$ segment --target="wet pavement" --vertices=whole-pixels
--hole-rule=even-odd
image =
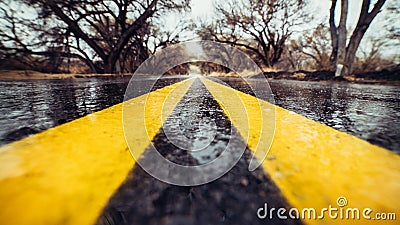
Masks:
[[[265,224],[265,221],[258,219],[256,211],[267,202],[270,207],[291,209],[289,205],[275,184],[263,171],[261,167],[252,172],[247,170],[251,157],[250,149],[246,148],[243,155],[235,166],[227,173],[213,182],[198,186],[181,187],[164,183],[146,173],[137,163],[133,168],[125,181],[110,200],[96,224],[102,225],[115,224],[209,224]],[[155,148],[168,160],[177,164],[194,166],[208,163],[219,157],[225,151],[229,151],[229,146],[234,149],[245,145],[241,137],[224,114],[221,108],[198,78],[168,118],[159,132],[152,141]],[[274,224],[302,224],[300,220],[279,220],[277,217],[267,221]],[[152,159],[150,151],[146,150],[140,160]],[[225,158],[222,166],[229,163],[231,159]],[[240,157],[242,152],[233,152]],[[150,162],[154,166],[157,170],[157,163]]]
[[[0,81],[0,146],[22,138],[73,120],[119,103],[123,101],[126,88],[130,79],[129,77],[113,77],[111,78],[83,78],[79,79],[47,80]],[[181,78],[174,78],[170,79],[165,79],[155,84],[153,90],[157,89],[176,82],[182,80]],[[141,82],[145,83],[154,82],[154,78],[144,79]]]
[[[361,85],[357,84],[295,81],[287,80],[269,81],[274,96],[276,104],[334,128],[348,133],[398,153],[400,153],[400,102],[400,89],[396,86]],[[114,77],[112,78],[100,78],[53,80],[16,81],[0,81],[0,145],[5,144],[61,124],[105,108],[123,101],[123,97],[129,78],[125,77]],[[237,89],[250,94],[249,87],[241,79],[223,78],[222,80]],[[157,89],[181,80],[179,76],[159,79],[153,89]],[[140,81],[144,84],[155,82],[155,77],[147,77]],[[257,87],[258,80],[250,80],[252,87]]]
[[[400,88],[396,86],[370,85],[345,83],[321,82],[295,81],[293,80],[271,80],[269,84],[274,94],[275,104],[284,108],[300,114],[306,117],[355,136],[377,145],[391,150],[400,155],[400,121]],[[221,78],[222,81],[235,88],[249,94],[252,94],[251,87],[238,79],[231,79]],[[248,81],[253,88],[257,88],[257,79],[249,79]]]
[[[136,163],[122,184],[113,194],[98,218],[97,225],[112,224],[266,224],[302,224],[301,220],[279,220],[275,217],[271,220],[259,220],[256,211],[266,203],[271,208],[291,208],[281,191],[261,167],[250,173],[248,167],[251,156],[250,150],[246,146],[244,153],[231,170],[218,179],[204,185],[183,187],[167,184],[152,177]],[[337,129],[354,135],[399,153],[400,147],[400,137],[398,129],[400,121],[400,93],[397,87],[331,83],[304,82],[279,80],[270,82],[276,104]],[[89,79],[18,81],[11,82],[0,81],[0,127],[0,145],[72,120],[121,102],[122,102],[129,78],[91,78]],[[233,139],[235,146],[245,146],[243,140],[218,104],[200,81],[196,80],[172,112],[152,141],[158,152],[171,162],[182,165],[200,165],[208,163],[219,157]],[[182,80],[180,77],[164,78],[157,81],[151,77],[147,77],[140,81],[143,87],[155,81],[154,90]],[[222,78],[224,82],[241,91],[252,94],[249,86],[240,79],[230,79]],[[258,80],[250,80],[251,86],[257,88]],[[150,151],[145,151],[141,160],[145,160]]]
[[[392,150],[400,154],[400,113],[400,88],[395,86],[387,86],[327,83],[309,82],[303,84],[297,80],[292,82],[271,82],[271,87],[275,91],[276,103],[281,106],[327,125],[336,129],[356,136],[369,142]]]
[[[73,120],[83,116],[113,105],[122,101],[128,79],[106,79],[87,79],[43,80],[21,81],[0,81],[0,144],[5,144],[23,137]]]

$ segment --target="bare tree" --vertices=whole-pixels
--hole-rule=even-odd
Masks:
[[[35,68],[49,65],[53,67],[57,66],[59,63],[60,56],[65,56],[65,50],[62,55],[59,47],[65,40],[65,36],[52,35],[48,35],[44,38],[45,35],[50,33],[55,34],[60,32],[60,29],[50,28],[39,34],[36,30],[39,26],[43,28],[44,24],[31,19],[30,17],[36,13],[25,5],[19,9],[18,8],[20,2],[11,1],[0,1],[0,22],[1,26],[0,33],[0,51],[2,62],[2,64],[8,63],[19,64],[24,68]],[[28,22],[30,26],[27,26]]]
[[[222,2],[216,6],[217,16],[220,18],[215,22],[211,24],[202,24],[198,32],[199,36],[205,39],[213,40],[229,44],[246,49],[254,53],[261,61],[263,66],[272,67],[279,61],[285,47],[285,43],[293,32],[295,26],[301,24],[305,17],[305,12],[306,2],[302,0],[289,0],[285,1],[271,0],[230,0]]]
[[[37,46],[63,46],[59,54],[65,57],[75,57],[80,59],[96,72],[101,73],[111,73],[118,72],[124,69],[126,63],[141,63],[149,54],[147,43],[157,32],[153,25],[155,21],[167,12],[176,11],[183,11],[189,8],[189,0],[170,1],[166,0],[95,0],[85,1],[67,0],[63,1],[59,0],[20,0],[19,4],[25,4],[36,16],[35,20],[25,22],[9,12],[7,6],[2,6],[2,16],[7,22],[9,30],[0,33],[1,41],[0,48],[5,51],[23,52],[36,55],[47,55],[51,52],[43,47],[37,48]],[[28,40],[22,38],[23,25],[36,34],[41,42],[28,43]],[[159,40],[165,43],[174,39],[170,35],[167,40]]]
[[[341,8],[339,25],[336,27],[335,20],[335,11],[337,3],[337,0],[331,0],[330,17],[329,21],[330,27],[330,31],[332,43],[331,42],[332,47],[331,62],[336,66],[336,75],[345,75],[349,74],[353,72],[353,65],[356,53],[356,52],[365,33],[373,20],[377,15],[380,11],[386,0],[377,0],[372,9],[370,10],[371,0],[363,0],[359,17],[359,19],[354,30],[351,35],[346,46],[347,36],[347,27],[346,27],[348,11],[348,0],[340,0],[341,4]]]
[[[292,41],[290,48],[294,51],[298,51],[313,60],[315,65],[313,69],[322,70],[327,70],[331,69],[331,66],[329,53],[331,50],[331,45],[330,47],[331,40],[329,36],[329,28],[325,24],[321,23],[311,32],[304,32],[302,36],[296,41]]]
[[[354,73],[358,73],[373,72],[385,70],[389,71],[398,70],[399,68],[399,56],[395,56],[382,54],[381,55],[382,47],[387,44],[385,39],[376,37],[372,38],[364,39],[363,42],[364,44],[360,45],[360,47],[354,63]]]
[[[370,48],[368,49],[361,47],[359,48],[361,57],[356,57],[355,60],[354,70],[357,72],[357,70],[360,72],[367,72],[374,71],[381,68],[384,65],[378,65],[382,63],[382,57],[379,51],[383,45],[384,43],[382,40],[378,39],[369,39]]]
[[[302,52],[302,50],[301,45],[300,47],[296,40],[290,40],[290,41],[286,46],[285,53],[284,51],[283,59],[280,64],[280,67],[289,68],[292,70],[296,71],[301,70],[303,69],[304,61],[311,57],[309,57]]]

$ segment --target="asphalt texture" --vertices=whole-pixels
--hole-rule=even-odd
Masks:
[[[204,185],[189,187],[182,187],[167,184],[152,177],[137,164],[134,165],[125,181],[109,200],[98,219],[97,224],[302,224],[299,220],[279,220],[276,216],[271,219],[258,219],[256,214],[258,209],[268,202],[268,208],[291,207],[276,186],[261,168],[251,173],[247,170],[251,154],[247,148],[238,163],[227,173],[219,179]],[[275,104],[344,132],[351,134],[400,154],[399,147],[399,88],[392,86],[380,86],[322,82],[308,82],[279,80],[269,82],[274,94]],[[77,80],[50,80],[11,82],[0,82],[1,89],[0,102],[0,146],[9,143],[111,106],[123,101],[128,79],[84,78]],[[229,141],[235,142],[237,146],[244,145],[243,141],[210,94],[200,82],[196,81],[169,117],[162,128],[153,140],[153,144],[164,157],[172,162],[183,165],[201,165],[219,157]],[[144,94],[188,78],[171,77],[159,79],[144,77],[137,85],[145,87],[154,84],[151,89],[144,88],[138,95]],[[259,79],[250,80],[250,85],[239,79],[227,78],[219,79],[236,89],[255,96],[250,87],[257,87]],[[204,131],[215,132],[215,138],[204,151],[190,152],[180,149],[176,144],[186,149],[197,148],[208,141],[204,136]],[[181,137],[185,137],[187,141],[179,141]],[[144,152],[144,159],[150,153]]]
[[[275,216],[271,219],[267,218],[262,220],[257,217],[257,210],[267,202],[269,208],[283,207],[287,209],[291,208],[277,187],[260,167],[252,172],[248,171],[248,167],[251,157],[250,149],[246,148],[238,163],[228,172],[217,180],[203,185],[186,187],[171,185],[158,180],[152,177],[136,163],[124,182],[110,199],[97,221],[97,225],[126,224],[161,224],[176,225],[183,224],[188,225],[193,224],[302,224],[301,220],[281,220]],[[200,80],[196,80],[169,117],[153,140],[153,145],[166,159],[181,165],[198,165],[209,162],[218,157],[228,144],[229,140],[239,142],[243,141],[218,104],[203,85]],[[212,127],[215,128],[216,136],[207,147],[199,152],[188,151],[183,149],[197,148],[196,143],[204,136],[200,132]],[[190,141],[177,143],[166,135],[166,130],[176,132],[176,136],[185,135]],[[215,126],[204,123],[204,118],[209,118],[209,121],[215,121]],[[145,150],[144,159],[147,152]],[[175,145],[183,147],[182,149]]]
[[[102,78],[82,78],[78,80],[73,79],[53,80],[13,81],[0,81],[0,128],[0,146],[26,137],[79,118],[122,102],[124,99],[124,95],[130,79],[130,77],[110,78],[106,77]],[[152,77],[150,78],[137,79],[136,83],[138,87],[146,87],[151,85],[151,88],[142,92],[138,91],[139,95],[147,93],[186,79],[187,78],[171,78],[157,79]]]
[[[275,104],[324,124],[400,154],[399,109],[400,93],[398,86],[378,85],[366,85],[343,83],[316,82],[285,80],[271,80],[269,84],[273,92]],[[0,81],[0,137],[0,146],[26,137],[84,116],[122,102],[124,98],[124,94],[130,78],[126,77],[118,77],[108,78],[89,78],[54,80],[13,81]],[[149,92],[186,79],[186,76],[150,77],[145,76],[135,80],[138,95],[145,94]],[[216,78],[236,89],[254,96],[250,86],[257,89],[260,79],[250,79],[248,84],[241,79],[235,78]]]

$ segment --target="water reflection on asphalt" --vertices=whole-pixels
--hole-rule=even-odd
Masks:
[[[400,91],[398,87],[392,86],[363,85],[343,83],[309,82],[298,81],[276,80],[270,82],[276,104],[337,129],[354,135],[373,143],[400,153],[400,134],[399,130],[400,124]],[[0,146],[26,136],[72,120],[121,102],[130,77],[115,77],[113,78],[99,78],[52,80],[15,81],[0,81]],[[223,79],[226,83],[249,94],[249,87],[239,79]],[[171,79],[163,79],[156,84],[157,88],[173,83],[182,79],[175,77]],[[257,87],[257,80],[253,79],[250,83],[253,87]],[[145,78],[143,82],[154,82],[154,78]]]
[[[165,122],[162,129],[165,136],[163,141],[168,142],[175,146],[168,147],[166,152],[161,154],[169,155],[170,161],[180,164],[179,160],[175,161],[174,152],[177,156],[188,154],[192,159],[193,165],[200,165],[208,163],[219,157],[226,148],[231,137],[231,124],[227,122],[227,119],[223,112],[211,95],[203,85],[199,79],[197,79],[171,114]],[[176,148],[176,150],[171,150]]]
[[[400,88],[395,86],[367,85],[344,83],[310,82],[287,80],[274,80],[269,83],[274,94],[275,104],[327,125],[336,129],[356,136],[377,145],[390,149],[399,154],[400,154],[400,133],[399,129],[400,125]],[[251,94],[249,86],[237,79],[224,79],[225,82],[238,89]],[[249,83],[253,87],[257,88],[257,79],[252,79]]]
[[[126,85],[127,79],[67,79],[63,80],[44,80],[22,81],[0,81],[0,128],[0,145],[15,140],[27,135],[38,132],[83,116],[110,106],[122,101]]]

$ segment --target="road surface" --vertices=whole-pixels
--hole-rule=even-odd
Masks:
[[[269,208],[299,209],[313,207],[318,211],[330,205],[337,207],[338,197],[346,197],[349,206],[363,208],[368,207],[378,212],[395,212],[399,207],[397,199],[400,188],[398,180],[400,173],[400,157],[393,152],[370,143],[261,100],[262,109],[274,108],[276,112],[276,127],[274,141],[266,159],[257,170],[250,172],[247,167],[253,154],[259,158],[259,153],[267,148],[257,142],[258,129],[246,129],[234,115],[238,109],[232,99],[233,94],[239,96],[243,101],[251,123],[258,124],[260,114],[251,102],[259,100],[243,92],[250,93],[245,85],[232,85],[243,93],[207,79],[193,79],[176,83],[181,79],[161,81],[153,91],[129,100],[139,107],[161,105],[167,98],[169,92],[184,85],[189,86],[163,123],[158,122],[160,111],[147,115],[150,130],[151,142],[164,157],[175,163],[185,165],[196,165],[208,163],[219,156],[230,140],[234,140],[236,146],[246,145],[245,152],[233,169],[217,180],[203,185],[185,187],[167,184],[156,179],[145,172],[131,156],[123,134],[121,117],[122,105],[109,102],[110,107],[75,120],[70,117],[51,125],[63,124],[4,146],[0,150],[0,196],[1,202],[0,223],[27,224],[33,221],[39,224],[255,224],[337,224],[337,219],[281,219],[277,217],[260,219],[256,213],[267,203]],[[176,146],[176,141],[186,149],[196,149],[202,145],[203,130],[215,132],[215,138],[201,151],[185,151]],[[90,101],[83,100],[74,103],[76,108],[97,111],[97,105],[91,106]],[[150,142],[142,141],[135,148],[145,159]],[[276,94],[286,92],[288,96],[279,98],[277,103],[294,99],[289,90],[276,90]],[[342,220],[338,222],[365,224],[366,220]],[[192,141],[181,142],[172,138],[182,135]],[[327,117],[325,123],[334,122],[333,128],[340,123]],[[88,89],[83,87],[74,89],[75,94]],[[302,95],[308,97],[313,94],[303,90]],[[307,110],[311,110],[313,101],[309,101]],[[399,143],[388,135],[391,143]],[[123,92],[123,81],[118,89]],[[143,102],[149,96],[153,101]],[[76,107],[83,103],[86,107]],[[89,100],[97,99],[94,95]],[[333,108],[337,103],[331,102]]]

